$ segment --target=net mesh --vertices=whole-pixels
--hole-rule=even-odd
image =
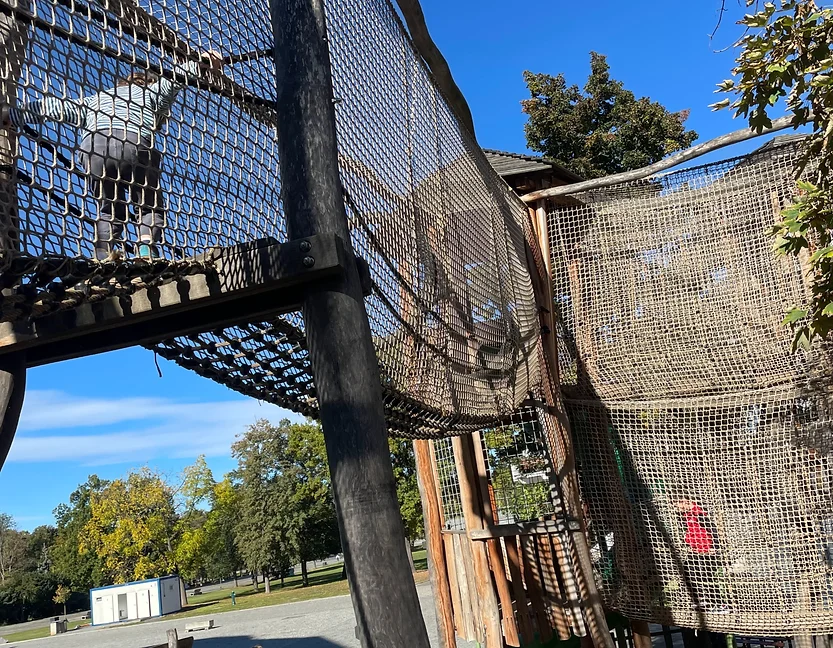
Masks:
[[[732,160],[574,196],[549,215],[556,306],[560,324],[561,381],[577,447],[582,494],[589,511],[592,556],[606,603],[633,618],[752,634],[807,632],[833,631],[833,457],[830,402],[830,358],[826,346],[791,354],[789,329],[781,325],[784,312],[808,294],[803,275],[806,259],[776,258],[767,232],[796,192],[792,170],[799,151],[793,144]]]
[[[268,2],[247,0],[226,5],[180,0],[0,0],[0,37],[5,45],[4,90],[14,128],[0,132],[0,155],[5,155],[0,185],[10,196],[0,233],[3,253],[0,263],[0,320],[31,320],[59,309],[168,281],[188,272],[212,272],[211,262],[195,261],[203,251],[258,239],[287,240],[281,205],[274,103],[276,83]],[[489,166],[472,136],[463,130],[415,50],[393,7],[386,0],[326,1],[336,109],[339,157],[353,247],[370,267],[373,290],[366,303],[381,370],[389,424],[401,434],[426,437],[463,433],[509,415],[540,378],[536,356],[537,316],[525,257],[526,209]],[[155,347],[161,355],[241,392],[314,416],[316,405],[301,316],[292,314],[164,341]]]

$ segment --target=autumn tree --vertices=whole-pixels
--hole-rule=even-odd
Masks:
[[[53,600],[55,603],[63,606],[63,615],[66,616],[67,612],[67,603],[73,591],[68,587],[62,584],[57,586]]]
[[[186,467],[183,472],[177,494],[179,514],[177,519],[175,535],[177,539],[174,554],[174,570],[189,582],[206,573],[209,560],[209,549],[206,525],[209,514],[205,507],[210,503],[215,483],[212,473],[206,462],[204,455],[200,455],[194,464]]]
[[[145,468],[128,474],[126,478],[112,481],[100,491],[91,493],[90,519],[84,526],[80,539],[80,550],[94,552],[103,562],[103,568],[112,583],[121,583],[171,574],[175,564],[176,519],[173,491],[161,476]]]
[[[95,551],[81,551],[81,538],[85,527],[91,517],[92,506],[91,500],[94,493],[99,493],[108,486],[109,482],[102,480],[97,475],[92,475],[70,495],[68,504],[60,504],[53,512],[56,520],[57,534],[53,545],[50,551],[51,567],[57,578],[77,591],[84,591],[106,584],[103,572],[103,561]]]
[[[576,85],[568,85],[563,73],[556,76],[524,71],[524,79],[532,97],[522,101],[522,108],[528,119],[525,129],[528,146],[585,178],[589,179],[642,167],[658,161],[672,152],[686,148],[698,137],[697,133],[684,127],[689,111],[673,112],[646,97],[638,98],[620,82],[611,78],[609,65],[604,55],[591,52],[591,72],[583,91]]]
[[[794,169],[799,178],[795,202],[782,211],[780,221],[773,229],[776,253],[795,257],[808,255],[811,295],[806,303],[794,305],[784,320],[794,328],[794,347],[808,347],[815,337],[829,338],[833,327],[833,147],[831,143],[833,124],[833,8],[820,6],[813,0],[782,0],[760,4],[747,0],[746,6],[756,5],[756,10],[739,21],[747,29],[737,45],[739,51],[732,77],[719,84],[719,91],[733,94],[735,99],[725,99],[714,104],[715,109],[730,109],[759,131],[771,125],[772,111],[780,112],[783,98],[794,127],[809,126],[810,131],[803,145],[803,154]]]
[[[13,518],[8,514],[0,513],[0,585],[4,585],[15,570],[20,571],[26,556],[26,552],[28,543],[25,535],[17,530]]]

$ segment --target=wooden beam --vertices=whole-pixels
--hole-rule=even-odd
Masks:
[[[28,366],[35,366],[141,344],[150,344],[188,333],[200,332],[298,309],[310,286],[337,280],[348,268],[348,254],[339,238],[332,235],[318,235],[283,243],[266,239],[222,249],[213,256],[215,271],[178,278],[160,286],[143,289],[128,296],[116,296],[38,318],[27,328],[7,322],[0,325],[0,355],[26,351]],[[211,255],[196,260],[206,261]]]
[[[580,522],[576,520],[542,520],[531,522],[495,525],[483,529],[470,531],[469,536],[472,540],[485,541],[490,539],[520,535],[547,535],[557,533],[562,533],[569,530],[581,530]]]
[[[456,648],[455,630],[449,578],[442,533],[442,526],[438,488],[432,467],[430,442],[426,440],[415,440],[413,444],[418,485],[422,502],[425,525],[425,535],[428,552],[429,575],[434,595],[439,635],[442,648]]]
[[[759,131],[751,128],[744,128],[697,145],[643,168],[564,186],[554,187],[533,192],[520,196],[525,203],[534,203],[540,200],[608,187],[621,183],[643,179],[698,157],[727,146],[791,127],[795,127],[794,116],[785,116],[773,121],[770,128],[765,128]]]

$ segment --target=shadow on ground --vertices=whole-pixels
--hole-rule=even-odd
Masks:
[[[344,644],[336,644],[329,640],[319,637],[301,637],[261,640],[243,636],[232,636],[230,637],[215,637],[195,638],[194,648],[322,648],[345,648]]]

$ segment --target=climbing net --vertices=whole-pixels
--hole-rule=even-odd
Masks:
[[[269,2],[249,0],[227,4],[163,0],[0,0],[0,38],[5,49],[3,113],[13,122],[0,139],[0,187],[9,196],[0,226],[0,287],[5,288],[0,319],[30,321],[58,309],[167,281],[187,272],[212,272],[210,262],[198,261],[204,251],[255,240],[286,241],[287,233],[281,206]],[[390,427],[413,437],[463,433],[509,415],[538,381],[537,316],[525,258],[526,210],[489,166],[473,138],[459,125],[388,0],[330,1],[326,4],[337,116],[339,157],[353,247],[370,267],[373,291],[366,302],[381,370]],[[301,316],[292,314],[165,341],[154,347],[161,355],[244,393],[313,416],[317,410]]]
[[[790,353],[790,330],[781,324],[785,311],[808,296],[804,275],[807,259],[775,257],[767,233],[796,192],[792,169],[799,150],[793,145],[767,147],[749,156],[573,196],[549,215],[556,306],[559,317],[563,388],[577,446],[582,494],[589,511],[592,552],[606,603],[633,618],[749,634],[829,633],[833,628],[833,442],[830,392],[831,366],[827,347]]]

